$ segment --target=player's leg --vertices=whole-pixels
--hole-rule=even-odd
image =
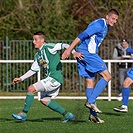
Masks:
[[[60,113],[58,114],[64,115],[62,116],[66,119],[63,121],[64,123],[69,121],[73,119],[74,115],[71,113],[67,111],[55,101],[50,99],[52,98],[50,97],[45,97],[40,100],[41,103],[49,108],[54,111]]]
[[[86,70],[92,73],[97,73],[101,75],[102,77],[97,83],[95,86],[92,94],[88,100],[88,107],[92,108],[95,112],[98,112],[98,109],[94,103],[95,103],[96,99],[101,93],[105,88],[108,82],[111,78],[111,76],[104,61],[96,54],[87,54],[89,55],[85,56],[85,59],[84,57],[82,63],[84,60],[85,65],[84,65]],[[94,79],[90,79],[90,83],[91,81],[92,80]]]
[[[78,71],[80,76],[84,78],[86,78],[86,93],[87,103],[86,101],[85,105],[88,109],[88,100],[92,94],[94,89],[95,83],[95,77],[94,79],[95,74],[88,71],[87,70],[85,66],[85,65],[84,61],[80,60],[77,60],[78,64],[77,62],[78,66]],[[89,120],[93,122],[95,121],[95,122],[99,123],[103,122],[98,116],[96,112],[94,111],[89,107],[90,111]],[[100,109],[99,112],[101,112]],[[95,118],[95,120],[92,119]],[[102,121],[97,121],[100,120]],[[98,118],[100,119],[97,119]]]
[[[107,71],[109,70],[106,70],[101,73],[101,74],[103,78],[100,79],[95,86],[93,92],[88,101],[89,105],[88,103],[88,107],[92,108],[95,112],[100,113],[101,113],[99,109],[98,109],[94,103],[95,103],[96,99],[102,92],[105,88],[108,82],[111,78],[111,76],[109,72]]]
[[[114,108],[114,111],[121,112],[128,112],[128,102],[130,94],[130,90],[129,86],[133,83],[133,80],[131,78],[127,77],[124,81],[123,83],[122,96],[122,105],[116,108]]]
[[[86,94],[87,102],[86,101],[85,105],[88,109],[87,103],[88,104],[88,100],[90,97],[93,91],[95,83],[94,73],[92,73],[88,71],[87,71],[85,62],[83,61],[85,60],[81,60],[77,59],[78,71],[79,75],[84,78],[86,79]],[[93,112],[91,108],[90,110],[90,113],[95,116],[96,115],[97,115],[94,111]]]
[[[43,84],[41,84],[45,87],[45,91],[43,92],[42,93],[40,102],[47,107],[54,111],[59,113],[64,116],[65,120],[63,121],[64,123],[72,119],[73,119],[74,115],[71,113],[67,111],[60,105],[54,100],[50,98],[55,98],[58,94],[60,89],[60,85],[61,85],[59,82],[55,81],[54,83],[52,78],[50,78],[46,81],[48,82],[44,82],[44,80],[42,80],[40,84],[43,82]],[[52,79],[52,83],[51,81]]]
[[[101,110],[98,109],[96,105],[96,99],[94,103],[90,103],[90,101],[89,101],[92,96],[93,94],[94,96],[94,92],[95,88],[94,89],[95,84],[94,80],[88,78],[87,80],[86,78],[86,83],[89,89],[86,90],[87,100],[86,107],[87,107],[93,110],[93,113],[92,115],[96,116],[94,115],[97,113],[102,113]],[[94,111],[96,112],[95,114]]]
[[[97,114],[96,112],[89,108],[90,110],[89,120],[92,122],[99,123],[103,123],[104,121],[105,120],[101,120]],[[93,89],[91,88],[86,88],[86,92],[87,102],[93,92]],[[88,102],[84,105],[87,107],[88,107]],[[99,112],[101,112],[100,109]],[[96,101],[95,104],[96,106]]]
[[[130,85],[133,83],[133,68],[132,68],[128,70],[127,73],[127,77],[124,81],[123,83],[122,98],[122,106],[117,107],[119,108],[114,108],[114,111],[123,112],[128,112],[128,102],[130,94],[130,87],[129,89]]]
[[[13,117],[18,120],[22,120],[25,121],[27,116],[27,114],[34,100],[34,94],[36,91],[33,85],[30,85],[28,88],[28,93],[27,93],[25,101],[23,110],[19,113],[17,114],[12,114]]]
[[[130,90],[129,86],[133,83],[133,80],[131,78],[127,77],[124,81],[123,83],[122,96],[122,105],[126,107],[126,108],[128,112],[128,107],[127,109],[128,106],[128,102],[130,94]]]

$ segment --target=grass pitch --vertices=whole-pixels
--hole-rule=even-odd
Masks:
[[[59,114],[55,112],[54,112],[41,104],[38,100],[35,100],[29,112],[28,113],[27,121],[24,122],[15,120],[11,115],[13,114],[11,113],[16,113],[20,112],[23,108],[24,102],[24,100],[0,100],[0,133],[133,133],[133,102],[131,99],[129,102],[129,112],[127,113],[122,113],[114,112],[112,108],[117,107],[122,104],[121,103],[120,101],[111,101],[111,102],[103,100],[98,100],[97,103],[98,107],[101,109],[103,113],[98,116],[105,121],[105,123],[99,124],[88,121],[89,111],[88,109],[84,107],[85,100],[56,100],[59,104],[69,111],[73,113],[75,116],[73,120],[67,123],[62,123],[63,117]]]

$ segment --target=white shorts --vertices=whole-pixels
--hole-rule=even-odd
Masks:
[[[53,98],[57,96],[58,94],[60,89],[61,83],[60,83],[54,79],[50,77],[45,78],[47,79],[42,79],[42,80],[35,83],[33,84],[34,88],[35,86],[36,92],[42,92],[42,94],[41,98],[44,97],[45,97],[49,96]]]

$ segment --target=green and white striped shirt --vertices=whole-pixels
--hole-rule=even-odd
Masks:
[[[49,45],[45,43],[39,51],[35,54],[34,61],[31,67],[31,70],[35,72],[37,72],[41,69],[39,68],[42,67],[45,73],[45,76],[48,77],[48,76],[53,78],[58,81],[58,82],[63,83],[62,67],[62,65],[60,61],[60,57],[58,53],[57,54],[57,49],[56,51],[54,50],[53,49],[55,45],[55,44],[52,45]],[[62,49],[62,45],[63,44],[59,43],[57,44],[56,45],[58,46],[58,50]]]

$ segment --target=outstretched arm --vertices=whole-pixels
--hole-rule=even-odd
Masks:
[[[13,85],[22,81],[27,78],[28,78],[36,73],[37,72],[35,72],[31,70],[29,70],[29,71],[25,73],[25,74],[18,78],[14,78],[12,82]]]
[[[65,48],[65,49],[69,49],[70,45],[68,44],[62,43],[58,43],[51,49],[50,47],[49,50],[52,54],[55,54],[57,51]],[[79,58],[81,60],[83,57],[82,53],[78,52],[77,52],[72,48],[70,51],[70,53],[72,53],[74,58],[77,59],[75,58]]]
[[[73,55],[74,59],[79,58],[81,60],[82,60],[84,56],[83,57],[83,53],[77,52],[73,49],[72,48],[71,52]],[[68,49],[70,45],[68,44],[63,44],[62,47]]]
[[[55,54],[57,51],[65,48],[65,49],[69,49],[67,48],[71,45],[63,43],[57,43],[51,50],[49,47],[49,51],[53,54]],[[71,52],[72,53],[76,52],[75,51],[74,48]]]
[[[77,37],[71,44],[68,49],[66,49],[62,55],[62,59],[65,59],[69,57],[70,55],[70,53],[75,46],[80,42],[80,39]]]
[[[89,37],[89,35],[85,32],[87,31],[83,31],[83,32],[79,34],[77,38],[73,41],[67,50],[66,49],[62,55],[62,59],[65,59],[69,57],[71,51],[76,45],[80,43],[80,41],[84,41],[85,39]],[[84,56],[80,57],[82,56],[80,54],[83,54],[81,53],[79,54],[76,55],[76,54],[74,55],[78,56],[76,57],[80,59]]]

